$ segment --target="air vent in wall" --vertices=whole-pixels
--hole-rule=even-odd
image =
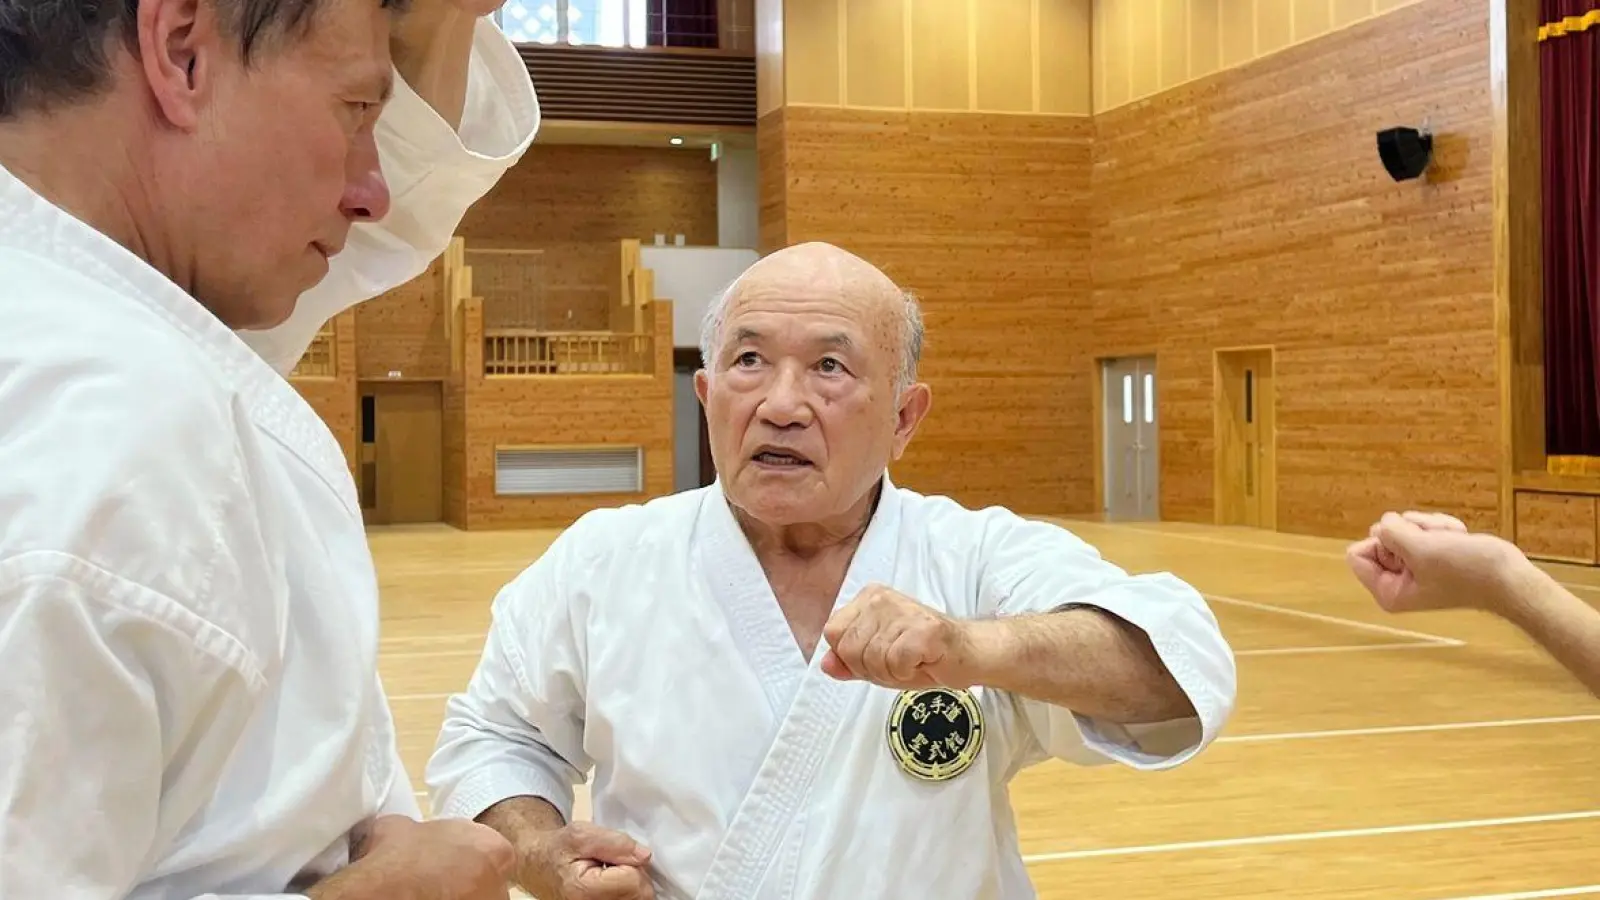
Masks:
[[[496,495],[538,495],[636,493],[643,491],[642,449],[637,447],[611,447],[584,449],[550,448],[496,448]]]
[[[755,58],[699,53],[680,53],[634,49],[525,44],[518,46],[537,90],[543,116],[548,120],[603,121],[736,126],[754,126],[757,117]]]

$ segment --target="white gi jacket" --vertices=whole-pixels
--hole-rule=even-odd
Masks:
[[[826,641],[806,663],[719,485],[585,516],[497,597],[484,655],[466,693],[453,697],[427,776],[436,816],[472,817],[504,798],[529,794],[547,799],[570,819],[574,785],[592,768],[593,821],[649,846],[658,896],[683,900],[818,900],[916,897],[931,900],[1013,900],[1035,896],[1021,858],[1006,786],[1019,770],[1050,757],[1084,764],[1114,760],[1142,770],[1179,766],[1216,738],[1236,703],[1234,655],[1199,593],[1169,575],[1128,576],[1066,530],[993,508],[976,511],[885,483],[883,495],[836,601],[843,606],[869,583],[883,583],[961,619],[1049,611],[1073,602],[1103,608],[1144,629],[1198,712],[1197,718],[1129,730],[999,691],[908,693],[830,678],[820,670]]]
[[[340,447],[318,416],[265,360],[158,271],[0,172],[0,897],[84,900],[284,896],[347,862],[349,829],[380,811],[420,816],[377,677],[378,595],[356,493]],[[459,137],[419,97],[401,85],[379,128],[396,214],[381,225],[363,225],[288,329],[258,336],[287,371],[326,316],[405,281],[443,250],[455,222],[525,150],[539,119],[532,85],[515,48],[486,19],[477,37],[469,110]]]

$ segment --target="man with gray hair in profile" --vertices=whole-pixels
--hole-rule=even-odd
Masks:
[[[417,276],[443,249],[464,213],[523,153],[538,126],[538,105],[519,53],[488,18],[497,0],[302,0],[0,0],[0,517],[0,897],[75,900],[307,897],[317,900],[501,900],[514,853],[492,829],[422,819],[376,671],[378,589],[349,466],[327,427],[284,377],[328,317]]]
[[[982,900],[1031,896],[1007,793],[1016,772],[1048,758],[1164,770],[1193,758],[1217,736],[1236,702],[1234,657],[1199,592],[1169,575],[1129,576],[1064,529],[995,508],[978,510],[895,486],[887,477],[931,406],[930,388],[916,379],[922,329],[915,302],[869,262],[822,243],[781,250],[752,266],[708,312],[703,369],[695,375],[719,478],[711,487],[585,516],[496,598],[488,642],[468,689],[452,698],[428,774],[436,814],[487,822],[517,847],[519,885],[542,900],[823,900],[900,897]],[[572,821],[573,788],[593,769],[593,823]]]

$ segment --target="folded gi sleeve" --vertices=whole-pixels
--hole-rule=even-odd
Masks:
[[[984,583],[989,606],[997,616],[1046,614],[1072,606],[1093,606],[1142,630],[1195,709],[1195,716],[1161,723],[1125,724],[1095,719],[1033,699],[1021,699],[1024,717],[1041,749],[1051,757],[1084,764],[1116,761],[1138,769],[1168,769],[1188,761],[1214,741],[1232,713],[1236,700],[1237,678],[1234,655],[1201,593],[1169,573],[1131,575],[1103,558],[1097,550],[1060,526],[1007,514],[988,532]]]
[[[259,673],[232,639],[174,600],[61,554],[40,552],[0,561],[0,774],[0,896],[65,900],[120,900],[136,896],[152,862],[213,795],[215,781],[234,749],[263,684]]]
[[[472,819],[500,801],[517,796],[533,796],[548,801],[570,823],[576,786],[593,764],[583,749],[585,690],[583,646],[572,589],[568,588],[563,554],[566,536],[496,596],[492,609],[492,621],[483,654],[465,692],[450,698],[436,749],[425,774],[435,816]]]
[[[417,278],[444,252],[470,206],[479,201],[524,154],[540,126],[540,109],[526,66],[512,43],[489,18],[478,21],[470,64],[466,101],[459,130],[454,129],[398,76],[393,99],[383,110],[376,133],[381,165],[391,193],[391,209],[382,221],[357,223],[343,252],[332,259],[329,273],[318,285],[300,297],[290,319],[269,330],[240,332],[240,337],[280,373],[291,372],[319,330],[337,314]]]

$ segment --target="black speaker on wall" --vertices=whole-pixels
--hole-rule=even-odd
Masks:
[[[1432,135],[1408,127],[1396,127],[1377,132],[1377,147],[1382,164],[1393,179],[1398,182],[1417,178],[1425,171],[1431,159]]]

